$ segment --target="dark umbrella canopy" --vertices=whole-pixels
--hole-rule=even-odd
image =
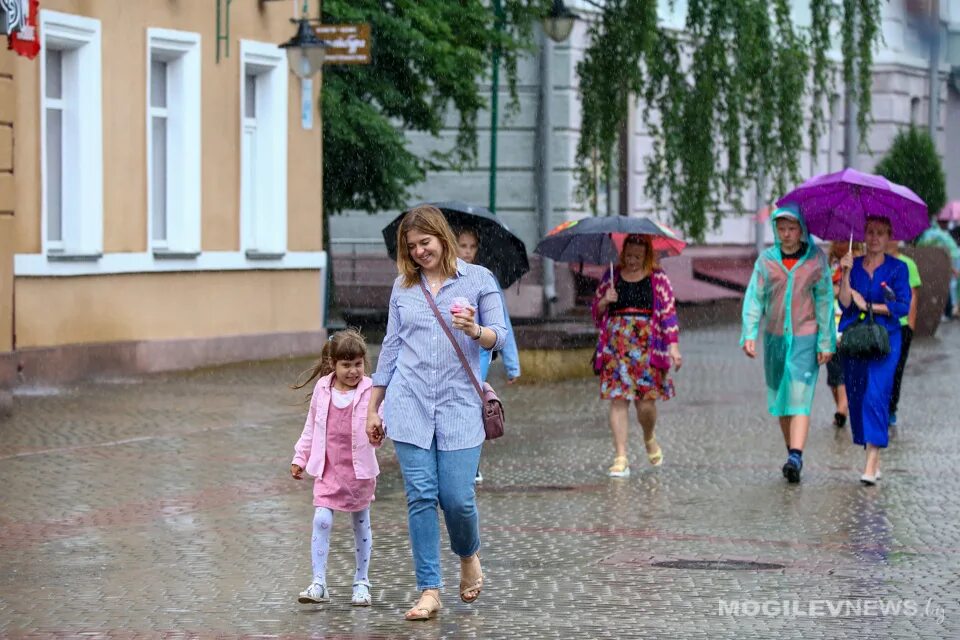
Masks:
[[[540,242],[535,250],[537,254],[561,262],[593,264],[604,264],[617,261],[619,254],[614,238],[634,234],[651,236],[654,250],[675,255],[680,253],[685,245],[678,235],[666,226],[648,218],[640,217],[610,216],[608,217],[592,217],[563,223],[552,230]]]
[[[455,232],[464,229],[471,229],[478,235],[479,245],[476,263],[491,270],[502,287],[506,289],[530,269],[525,244],[518,237],[514,235],[502,221],[485,208],[458,201],[441,202],[427,203],[439,209],[444,215]],[[390,257],[396,260],[397,252],[397,230],[406,212],[403,212],[381,231]]]

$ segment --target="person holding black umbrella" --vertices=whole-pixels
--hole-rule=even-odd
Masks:
[[[503,350],[499,352],[505,367],[509,384],[513,384],[521,374],[518,349],[505,299],[503,299],[507,336]],[[476,264],[481,242],[478,232],[471,228],[455,229],[457,240],[458,256],[467,263]],[[481,380],[486,381],[492,361],[495,357],[493,351],[482,351],[481,356]],[[501,287],[501,297],[503,298],[503,292]]]
[[[617,269],[606,273],[598,288],[592,306],[592,316],[601,332],[593,364],[601,379],[600,398],[611,401],[609,420],[614,442],[615,456],[607,475],[616,478],[630,477],[630,468],[627,453],[629,404],[633,401],[643,432],[648,460],[654,466],[661,466],[664,456],[655,436],[657,413],[656,401],[670,399],[676,393],[668,371],[681,368],[682,360],[678,344],[679,330],[675,308],[675,301],[669,279],[657,263],[652,237],[633,233],[625,238]]]
[[[521,374],[518,349],[504,295],[501,287],[500,293],[503,304],[505,325],[507,330],[507,335],[503,350],[500,352],[508,377],[507,384],[513,384]],[[458,257],[468,263],[475,264],[479,253],[480,241],[478,232],[471,228],[462,228],[456,231]],[[480,379],[485,382],[488,376],[490,367],[498,352],[481,350],[480,355]],[[475,482],[479,483],[483,481],[483,476],[478,466]]]

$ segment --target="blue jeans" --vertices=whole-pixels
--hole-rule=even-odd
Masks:
[[[472,556],[480,549],[479,520],[476,506],[474,480],[479,461],[482,445],[467,449],[448,451],[437,450],[435,438],[429,450],[401,442],[394,443],[404,482],[408,508],[408,524],[418,590],[440,589],[443,585],[440,563],[440,533],[437,507],[442,509],[453,552],[463,558]]]

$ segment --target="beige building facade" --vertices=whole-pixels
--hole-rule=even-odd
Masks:
[[[128,372],[152,371],[316,352],[323,341],[323,285],[327,258],[322,243],[322,127],[317,109],[320,77],[304,83],[290,73],[284,51],[277,46],[294,35],[290,2],[131,2],[127,0],[42,0],[38,17],[41,51],[33,60],[0,50],[0,378],[8,386]]]

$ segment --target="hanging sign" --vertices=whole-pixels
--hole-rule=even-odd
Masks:
[[[39,0],[0,0],[0,6],[3,10],[4,26],[9,27],[8,48],[23,56],[33,60],[39,52],[40,48],[39,37],[37,28],[39,9]]]
[[[371,60],[371,47],[370,26],[368,22],[360,24],[319,25],[315,28],[317,36],[326,43],[324,64],[369,64]]]

